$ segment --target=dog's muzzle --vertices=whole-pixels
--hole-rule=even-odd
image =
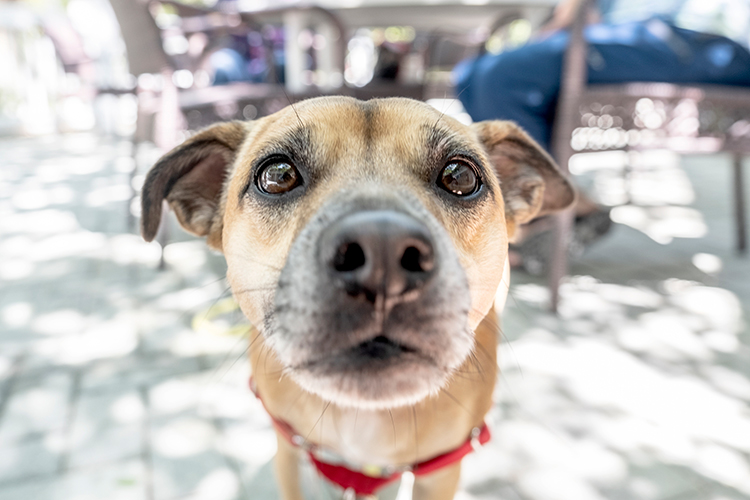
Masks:
[[[449,236],[431,215],[380,202],[360,202],[340,206],[335,210],[323,210],[310,221],[293,245],[279,281],[270,338],[280,358],[296,381],[305,388],[342,404],[375,407],[394,406],[414,401],[438,390],[473,346],[473,335],[465,328],[470,302],[466,278]]]
[[[326,269],[332,280],[345,296],[354,301],[365,301],[388,310],[393,304],[415,299],[435,272],[437,263],[431,234],[426,226],[412,217],[392,210],[375,210],[358,212],[341,218],[326,229],[321,236],[319,243],[320,265]]]

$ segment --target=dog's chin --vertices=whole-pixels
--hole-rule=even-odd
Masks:
[[[309,362],[290,370],[291,378],[304,389],[340,406],[367,409],[384,409],[412,405],[441,390],[449,378],[452,370],[441,367],[427,356],[413,349],[398,345],[382,338],[377,338],[347,350]]]

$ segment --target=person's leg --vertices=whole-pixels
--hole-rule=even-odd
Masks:
[[[601,84],[641,81],[720,84],[750,86],[750,53],[740,45],[726,38],[679,29],[656,19],[646,22],[615,25],[595,25],[587,27],[585,35],[590,44],[588,71],[588,83]],[[570,39],[567,33],[559,32],[542,41],[530,43],[517,49],[464,62],[456,68],[456,90],[461,101],[473,120],[506,119],[515,121],[548,150],[559,88],[563,55]]]
[[[621,83],[632,81],[647,81],[683,84],[698,83],[736,85],[750,85],[750,54],[738,44],[726,38],[675,28],[657,18],[646,22],[617,25],[594,25],[587,28],[586,37],[590,44],[588,83],[601,84]]]
[[[750,53],[748,49],[731,40],[724,37],[712,35],[676,28],[672,28],[676,38],[682,40],[686,46],[690,48],[690,56],[682,75],[683,80],[675,83],[698,83],[743,86],[750,86]]]
[[[563,56],[569,41],[568,32],[558,32],[543,40],[530,43],[517,49],[464,62],[455,69],[456,89],[459,98],[473,120],[504,119],[515,121],[546,149],[550,149],[551,132],[559,90]],[[680,63],[673,50],[656,28],[652,29],[640,22],[621,25],[595,25],[587,27],[585,35],[590,44],[588,75],[590,83],[618,83],[637,80],[664,81],[665,74],[673,74],[680,71]],[[672,32],[662,23],[662,31]]]
[[[497,119],[511,120],[517,123],[545,148],[550,149],[551,125],[558,92],[563,53],[567,45],[568,34],[560,32],[540,42],[533,42],[514,50],[494,55],[485,55],[477,59],[465,62],[456,68],[456,91],[460,100],[474,121]]]

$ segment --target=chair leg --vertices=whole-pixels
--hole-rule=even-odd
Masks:
[[[133,202],[139,194],[134,187],[134,180],[138,174],[139,169],[138,160],[138,154],[140,145],[145,141],[146,116],[144,110],[142,93],[139,87],[135,88],[134,93],[137,102],[136,107],[136,120],[135,129],[132,136],[131,151],[131,155],[133,162],[133,169],[130,173],[128,181],[130,192],[130,196],[128,202],[126,218],[127,229],[128,233],[132,231],[139,235],[140,232],[138,226],[139,226],[131,209]]]
[[[554,231],[553,244],[550,250],[548,274],[548,285],[550,292],[550,304],[552,312],[557,312],[559,301],[559,290],[560,282],[567,272],[568,268],[568,251],[570,239],[570,235],[573,223],[574,214],[572,209],[568,209],[554,216]]]
[[[742,161],[743,159],[741,153],[735,153],[733,166],[734,180],[733,184],[734,190],[735,212],[735,219],[737,239],[737,252],[743,255],[747,253],[747,232],[746,209],[744,187],[744,175]]]
[[[159,229],[155,238],[160,246],[160,257],[158,267],[159,270],[164,270],[166,267],[164,252],[166,246],[169,241],[169,235],[170,231],[169,224],[170,223],[169,216],[169,207],[166,201],[162,201],[162,211]]]
[[[130,193],[127,204],[126,221],[126,232],[132,232],[139,233],[134,214],[132,211],[132,205],[138,194],[133,185],[138,172],[138,161],[137,163],[139,147],[138,134],[136,133],[132,139],[131,150],[131,156],[134,164],[133,169],[128,178],[128,182]]]

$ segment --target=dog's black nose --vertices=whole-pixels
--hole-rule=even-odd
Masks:
[[[424,224],[405,214],[390,210],[371,210],[358,212],[341,218],[326,229],[321,236],[320,245],[321,262],[350,296],[361,297],[374,303],[378,296],[386,298],[408,298],[411,292],[419,291],[434,273],[436,266],[435,255],[430,232]]]

